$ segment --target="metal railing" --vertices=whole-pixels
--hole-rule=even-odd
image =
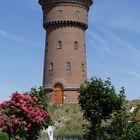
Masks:
[[[55,140],[86,140],[82,137],[84,136],[72,136],[70,137],[57,137],[53,139]]]

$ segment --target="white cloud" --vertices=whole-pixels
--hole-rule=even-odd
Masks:
[[[134,71],[130,71],[126,70],[125,73],[134,78],[138,80],[140,80],[140,74]]]
[[[119,36],[112,32],[108,30],[101,28],[97,28],[100,30],[105,33],[105,34],[111,38],[110,41],[112,41],[115,45],[115,41],[118,45],[119,44],[121,45],[117,47],[122,47],[120,49],[121,51],[125,51],[130,57],[132,59],[136,61],[137,63],[137,60],[140,60],[140,51],[137,47],[137,46],[132,45],[134,44],[129,43],[129,40],[125,41],[127,40],[124,40],[124,38],[120,38]]]
[[[39,46],[37,47],[43,46],[41,44],[31,41],[17,35],[8,33],[8,32],[1,30],[0,31],[0,36],[7,38],[14,41],[26,44],[30,46]]]
[[[110,22],[106,23],[107,24],[109,25],[107,26],[111,26],[115,28],[116,26],[116,28],[120,28],[124,30],[132,31],[136,33],[140,33],[140,28],[139,27],[140,23],[139,16],[133,17],[135,16],[125,17],[121,17],[121,14],[120,16],[118,15],[117,17],[113,18],[111,18]]]
[[[97,47],[101,47],[103,51],[108,52],[106,53],[111,53],[112,52],[110,47],[109,47],[108,43],[105,39],[95,32],[90,30],[87,32],[88,40],[90,41],[90,45],[93,46],[94,46],[94,41],[98,42],[100,45]]]
[[[106,26],[114,28],[119,28],[125,30],[123,29],[130,31],[137,32],[135,33],[140,33],[140,27],[139,29],[140,21],[140,17],[139,19],[140,14],[140,10],[137,8],[137,2],[134,3],[129,1],[130,0],[119,0],[115,1],[109,0],[105,1],[99,0],[100,2],[101,3],[96,2],[96,1],[91,9],[90,14],[90,20],[89,20],[91,24],[101,25],[105,27]],[[133,6],[130,5],[134,4],[133,5]],[[121,5],[120,3],[121,1]]]

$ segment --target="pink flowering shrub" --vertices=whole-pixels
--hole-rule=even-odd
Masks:
[[[33,89],[31,89],[30,94],[27,93],[23,94],[23,95],[17,92],[13,93],[10,101],[6,101],[1,104],[0,105],[0,113],[1,111],[0,118],[0,127],[2,131],[7,133],[8,134],[10,139],[15,140],[35,140],[37,139],[39,135],[39,132],[44,126],[45,128],[52,123],[50,115],[48,114],[47,107],[48,106],[46,97],[45,97],[42,89],[40,88],[39,90]]]

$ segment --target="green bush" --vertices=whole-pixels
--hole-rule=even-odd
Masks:
[[[30,93],[21,94],[17,92],[13,93],[11,99],[11,100],[3,102],[4,103],[0,104],[0,112],[1,110],[0,119],[0,127],[2,132],[6,132],[11,140],[37,140],[40,134],[40,130],[47,127],[52,124],[51,116],[49,114],[47,108],[48,110],[48,101],[45,96],[42,88],[37,89],[33,88],[32,88],[30,92]]]

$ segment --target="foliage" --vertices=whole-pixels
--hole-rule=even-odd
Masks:
[[[102,128],[102,138],[105,140],[119,140],[119,137],[123,135],[126,129],[128,122],[130,118],[130,116],[127,112],[125,107],[123,105],[122,109],[121,109],[113,114],[112,116],[111,123],[109,125]]]
[[[0,129],[0,140],[9,140],[9,139],[7,134],[3,132],[2,133]]]
[[[102,135],[104,140],[127,140],[125,139],[134,140],[139,140],[140,138],[140,123],[135,120],[135,118],[138,112],[138,109],[133,112],[134,113],[129,113],[128,110],[127,111],[125,107],[123,107],[123,109],[116,113],[114,115],[112,119],[112,123],[107,127],[105,127]]]
[[[129,122],[125,123],[125,126],[123,123],[123,126],[120,122],[120,125],[118,121],[115,126],[115,122],[114,125],[112,124],[108,127],[104,127],[102,130],[102,139],[105,140],[127,140],[125,139],[132,140],[139,140],[140,138],[140,125],[139,123]]]
[[[119,138],[115,140],[120,140],[118,139],[123,140],[127,140],[125,139],[132,140],[139,140],[140,138],[140,124],[138,123],[131,123],[133,124],[129,123],[131,124],[127,124],[126,128],[123,134],[119,137],[117,137]]]
[[[105,121],[111,118],[112,117],[112,113],[116,112],[122,109],[122,105],[123,105],[125,99],[124,92],[124,88],[121,89],[119,94],[117,95],[115,91],[114,87],[111,83],[110,79],[108,79],[104,81],[95,77],[90,80],[91,81],[86,81],[80,88],[79,93],[80,91],[79,100],[79,104],[81,107],[82,112],[83,110],[83,115],[84,117],[89,123],[90,124],[88,128],[89,132],[89,136],[88,139],[95,140],[98,138],[98,133],[101,126],[102,121]]]
[[[46,0],[38,0],[38,3],[42,6],[44,6],[46,2],[44,1]]]
[[[138,103],[136,107],[136,111],[134,113],[134,118],[133,116],[134,121],[140,123],[140,103]]]
[[[23,95],[17,92],[13,93],[10,101],[6,101],[1,104],[0,105],[0,113],[1,111],[0,120],[0,127],[4,133],[5,131],[9,136],[11,140],[31,140],[36,140],[39,135],[39,131],[44,127],[46,127],[52,123],[51,118],[47,110],[47,101],[45,97],[42,89],[36,90],[34,87],[32,90],[31,88],[30,94],[27,93],[23,94]]]

